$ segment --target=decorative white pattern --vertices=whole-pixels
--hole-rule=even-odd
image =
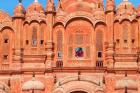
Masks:
[[[39,81],[34,78],[33,79],[28,81],[23,84],[22,89],[23,90],[43,90],[45,87],[43,83]]]

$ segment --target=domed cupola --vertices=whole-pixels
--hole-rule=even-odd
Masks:
[[[123,0],[123,2],[119,5],[118,5],[116,14],[116,18],[117,20],[120,19],[118,20],[129,19],[131,21],[136,18],[136,11],[132,3],[127,0]]]
[[[19,4],[15,7],[14,12],[14,17],[24,17],[25,13],[25,9],[21,2],[23,1],[21,0],[19,0]]]
[[[27,9],[27,13],[30,13],[35,11],[39,13],[44,13],[44,11],[43,6],[37,1],[39,0],[34,0],[34,1]]]
[[[34,0],[34,2],[27,8],[26,17],[26,21],[27,21],[29,22],[33,20],[42,21],[42,20],[45,21],[45,12],[43,6],[37,1],[39,0]]]

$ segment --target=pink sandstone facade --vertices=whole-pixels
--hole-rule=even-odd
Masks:
[[[114,0],[107,0],[106,5],[103,5],[103,0],[59,0],[56,8],[53,0],[47,0],[46,9],[44,9],[38,0],[36,0],[25,10],[20,0],[19,3],[16,7],[14,11],[14,15],[11,17],[6,13],[0,10],[0,93],[140,93],[140,6],[137,8],[134,7],[132,3],[127,0],[123,0],[117,7]]]

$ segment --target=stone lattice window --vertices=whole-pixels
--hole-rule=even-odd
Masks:
[[[98,55],[102,55],[103,47],[103,32],[101,31],[97,31],[96,34],[96,44],[97,56],[99,58],[103,57]]]
[[[35,27],[33,27],[32,34],[32,46],[36,47],[37,45],[37,28]]]
[[[63,48],[62,44],[63,40],[62,31],[57,31],[57,56],[58,58],[62,58],[63,55],[62,50],[63,52]]]
[[[45,35],[44,30],[45,29],[42,25],[40,33],[40,45],[44,45],[44,33]]]
[[[68,51],[68,57],[71,58],[90,58],[90,37],[89,33],[88,33],[81,31],[77,30],[79,31],[74,32],[76,33],[71,33],[69,36],[68,42],[69,46]]]
[[[132,47],[136,47],[135,40],[136,42],[136,37],[135,36],[138,29],[138,23],[137,22],[133,22],[131,28],[132,26],[131,33],[131,43]]]
[[[126,25],[124,25],[123,30],[123,37],[124,41],[127,41],[128,37],[128,26]]]
[[[126,49],[129,45],[128,39],[129,37],[129,33],[128,24],[126,22],[123,26],[123,30],[122,35],[124,46]]]

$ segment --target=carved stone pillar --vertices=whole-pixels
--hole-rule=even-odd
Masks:
[[[54,56],[53,48],[54,48],[53,42],[49,41],[51,42],[48,41],[46,47],[47,51],[46,52],[47,56],[45,64],[46,66],[46,70],[51,70]]]
[[[111,69],[112,68],[114,67],[114,44],[113,43],[109,43],[106,51],[106,55],[107,67]]]

